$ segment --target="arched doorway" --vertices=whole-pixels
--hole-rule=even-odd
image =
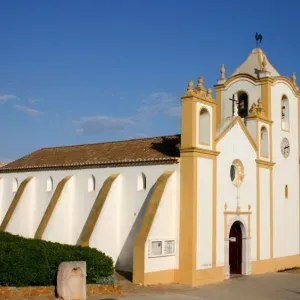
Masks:
[[[242,230],[239,222],[235,221],[237,222],[234,222],[230,230],[229,241],[229,256],[230,274],[242,274]]]

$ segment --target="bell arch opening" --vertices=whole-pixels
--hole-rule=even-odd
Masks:
[[[248,94],[246,92],[242,91],[241,91],[239,92],[238,93],[238,115],[242,118],[246,118],[248,115]]]

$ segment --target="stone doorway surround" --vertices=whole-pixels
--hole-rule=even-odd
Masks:
[[[230,278],[229,252],[229,236],[230,230],[232,226],[235,222],[238,222],[241,228],[242,234],[242,275],[251,275],[252,271],[251,260],[251,214],[252,214],[250,205],[248,205],[248,211],[242,211],[238,205],[235,211],[227,211],[227,203],[224,206],[224,276],[226,280]]]

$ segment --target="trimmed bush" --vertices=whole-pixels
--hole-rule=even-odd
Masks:
[[[100,278],[112,276],[114,270],[113,265],[113,260],[101,252],[93,248],[67,245],[39,240],[32,239],[28,239],[6,233],[0,233],[0,286],[45,286],[54,285],[59,264],[65,261],[86,261],[87,265],[87,283],[96,283]]]

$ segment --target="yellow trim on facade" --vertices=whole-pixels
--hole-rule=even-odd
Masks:
[[[182,101],[182,112],[181,133],[181,147],[184,148],[196,147],[196,125],[197,127],[196,120],[197,116],[196,111],[196,101],[189,101],[185,100],[187,101]]]
[[[217,86],[215,86],[216,100],[216,126],[219,126],[221,124],[222,120],[222,99],[223,89],[221,87]]]
[[[214,283],[219,282],[224,280],[224,266],[221,266],[212,268],[197,270],[195,273],[195,281],[192,286],[198,286],[206,284]]]
[[[274,217],[273,212],[274,214],[273,207],[273,169],[270,169],[269,174],[270,172],[270,258],[273,258],[273,251],[274,243],[273,239],[274,225],[273,219]]]
[[[237,74],[228,78],[224,84],[214,85],[215,89],[226,89],[230,84],[236,80],[241,79],[245,79],[255,84],[260,84],[263,80],[265,78],[257,78],[248,74]],[[297,90],[291,79],[285,76],[277,76],[275,77],[266,77],[270,82],[273,85],[279,81],[283,81],[284,83],[288,84],[290,88],[291,88],[295,95],[300,95],[300,91],[297,91]]]
[[[295,96],[298,97],[300,96],[300,91],[297,90],[291,79],[285,76],[279,76],[272,78],[272,83],[274,84],[279,82],[277,81],[281,81],[287,84],[294,93]]]
[[[287,256],[283,257],[273,258],[264,260],[256,261],[252,261],[252,274],[260,274],[270,272],[275,272],[289,268],[298,267],[300,266],[300,256],[299,254],[297,255]]]
[[[202,103],[211,106],[215,106],[217,105],[215,101],[213,99],[209,99],[199,96],[198,97],[195,93],[194,95],[190,96],[189,95],[181,97],[182,102],[189,102]]]
[[[72,176],[67,176],[61,180],[58,184],[52,197],[45,212],[41,221],[36,231],[34,238],[37,239],[42,239],[43,234],[48,224],[56,205],[67,182]]]
[[[192,155],[200,157],[212,158],[217,156],[221,153],[220,152],[212,150],[200,148],[188,148],[182,149],[181,147],[180,151],[181,153],[181,157],[191,156]]]
[[[213,180],[212,184],[213,188],[212,194],[213,196],[212,209],[212,268],[216,267],[217,247],[217,161],[216,157],[212,160],[213,166]]]
[[[10,220],[20,200],[27,185],[31,180],[34,177],[29,177],[25,179],[24,179],[20,185],[9,207],[2,222],[0,227],[0,231],[3,232],[5,231]]]
[[[83,246],[89,246],[89,243],[90,239],[95,227],[104,205],[110,190],[114,182],[119,175],[120,174],[112,174],[105,180],[97,196],[93,206],[90,212],[86,222],[83,228],[77,244]]]
[[[169,269],[171,270],[166,270],[154,272],[149,272],[144,274],[144,285],[164,284],[168,284],[176,282],[176,272],[179,270],[173,269]]]
[[[265,110],[265,115],[268,120],[271,120],[271,90],[272,80],[270,77],[267,77],[260,79],[261,83],[261,96],[262,104]]]
[[[258,164],[256,166],[256,206],[256,230],[257,248],[256,250],[257,254],[257,260],[260,260],[260,172]]]
[[[259,79],[255,78],[255,77],[248,74],[236,74],[238,75],[231,76],[231,77],[227,79],[225,83],[219,85],[215,85],[215,88],[221,88],[225,89],[233,82],[239,79],[246,79],[251,82],[255,84],[257,84],[259,83]]]
[[[257,166],[264,168],[270,169],[274,167],[273,166],[275,165],[275,162],[273,162],[262,160],[256,159],[256,162]]]
[[[256,144],[252,137],[247,128],[243,122],[240,117],[236,117],[232,119],[232,120],[228,125],[224,131],[216,138],[216,143],[217,143],[231,130],[233,126],[237,123],[239,124],[241,128],[244,132],[250,143],[256,152],[258,151],[257,145]]]
[[[298,140],[298,183],[300,180],[300,137],[299,139],[300,135],[300,97],[298,97],[298,103],[297,101],[298,111],[298,134],[297,132]],[[300,229],[300,190],[299,188],[298,199],[298,204],[299,210],[298,214],[299,220],[299,224],[298,228]],[[299,239],[299,253],[300,251],[300,237]]]
[[[272,125],[274,122],[271,120],[266,119],[265,117],[259,116],[247,116],[246,119],[250,121],[255,120],[258,122],[261,121],[259,122],[263,122],[269,125]]]
[[[181,156],[180,171],[180,238],[179,261],[178,283],[192,286],[195,281],[196,259],[197,235],[197,172],[197,153],[186,153]]]
[[[162,197],[166,186],[169,179],[174,172],[175,171],[165,171],[157,180],[154,186],[148,203],[146,209],[143,219],[136,238],[134,243],[133,254],[133,283],[138,284],[145,284],[146,277],[144,276],[148,273],[145,273],[145,245],[152,225],[157,211]]]
[[[216,138],[217,122],[217,107],[215,106],[213,106],[212,111],[213,111],[212,124],[212,148],[215,152],[216,150],[216,141],[215,137]]]

